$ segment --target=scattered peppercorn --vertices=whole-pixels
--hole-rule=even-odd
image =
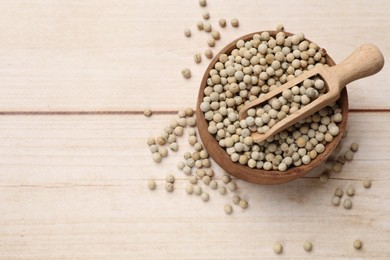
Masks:
[[[145,115],[143,116],[150,117],[152,114],[152,110],[148,109],[145,109],[143,113]]]
[[[174,186],[173,183],[167,182],[166,181],[165,187],[166,191],[171,192],[174,190]]]
[[[337,163],[334,163],[332,167],[332,171],[336,173],[340,173],[342,171],[343,165],[343,164],[339,162],[335,162]]]
[[[205,52],[205,57],[209,59],[211,59],[213,57],[213,53],[211,49],[207,49]]]
[[[226,214],[231,214],[233,211],[233,209],[231,205],[226,204],[224,207],[224,210]]]
[[[281,254],[283,250],[283,247],[281,243],[277,242],[273,245],[273,251],[277,254]]]
[[[352,161],[354,156],[354,153],[350,150],[349,150],[345,152],[344,157],[346,161]]]
[[[191,78],[191,71],[187,68],[186,68],[181,71],[183,72],[181,72],[183,77],[187,79]]]
[[[231,182],[227,183],[227,188],[231,191],[235,191],[237,188],[236,184],[234,183],[236,182],[230,181]]]
[[[371,186],[371,180],[367,179],[363,180],[363,186],[366,188],[370,188]]]
[[[206,20],[207,20],[211,17],[210,16],[209,12],[205,11],[202,15],[202,17]]]
[[[166,177],[166,182],[173,183],[174,183],[175,179],[175,178],[172,174],[168,174]]]
[[[357,152],[359,148],[359,145],[356,143],[352,143],[350,146],[350,150],[353,152]]]
[[[186,37],[190,37],[191,35],[191,30],[187,28],[184,30],[184,34]]]
[[[193,185],[189,184],[188,184],[185,189],[187,194],[192,194],[194,191]]]
[[[207,5],[207,1],[205,0],[199,0],[199,4],[201,7],[205,7]]]
[[[224,195],[225,195],[227,191],[225,187],[223,186],[219,186],[218,189],[219,194]]]
[[[219,40],[220,38],[220,33],[217,31],[213,30],[211,33],[212,38],[216,40]]]
[[[356,249],[361,249],[363,244],[362,245],[362,241],[360,240],[355,240],[353,243],[353,247]]]
[[[248,206],[248,202],[246,200],[242,199],[239,201],[239,205],[242,209],[246,209]]]
[[[224,28],[225,26],[226,28],[226,19],[222,18],[220,20],[219,18],[219,22],[218,20],[220,27]]]
[[[214,38],[209,38],[207,42],[208,46],[213,47],[215,46],[215,42]]]
[[[207,192],[203,192],[201,195],[201,199],[205,202],[207,202],[209,199],[209,194]]]
[[[195,59],[193,60],[197,63],[200,63],[201,61],[201,55],[202,54],[199,53],[195,54],[193,58]]]
[[[282,24],[278,24],[276,27],[276,31],[284,31],[284,25]]]
[[[194,186],[194,194],[198,195],[199,197],[202,193],[202,189],[199,185],[195,185],[197,186]]]
[[[233,195],[232,199],[232,203],[238,205],[241,199],[240,198],[236,193],[235,195]]]
[[[354,196],[355,192],[354,188],[350,186],[346,189],[346,194],[349,196]]]
[[[333,196],[331,200],[332,205],[337,206],[341,205],[340,204],[340,197],[336,196]]]
[[[351,209],[352,207],[352,201],[349,199],[345,199],[343,203],[344,208],[347,209]]]
[[[232,20],[231,18],[231,25],[234,27],[238,27],[239,25],[239,20],[237,18],[233,18]]]
[[[334,195],[341,198],[343,195],[343,190],[340,188],[336,188],[335,193],[334,191]]]
[[[322,183],[326,183],[327,182],[329,178],[329,174],[327,173],[322,173],[320,176],[320,180]]]
[[[204,25],[202,21],[198,21],[196,25],[198,29],[199,30],[203,30],[204,29]]]
[[[156,184],[154,180],[150,180],[147,182],[147,186],[150,190],[154,190],[156,188]]]
[[[206,32],[211,32],[212,31],[212,27],[210,23],[208,22],[204,22],[203,25],[203,30]]]
[[[312,250],[313,246],[311,242],[309,241],[305,241],[303,245],[304,250],[307,252],[313,251]]]

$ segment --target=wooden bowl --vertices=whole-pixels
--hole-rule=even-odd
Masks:
[[[348,117],[348,97],[346,88],[343,89],[340,98],[337,102],[342,110],[343,121],[339,124],[340,132],[330,143],[326,144],[324,152],[319,155],[307,165],[303,165],[298,167],[293,167],[284,172],[278,171],[269,171],[251,168],[246,165],[242,165],[231,161],[230,157],[222,147],[220,147],[215,137],[208,132],[208,123],[205,119],[203,112],[200,109],[200,105],[203,100],[204,94],[204,89],[207,85],[206,81],[208,79],[210,70],[213,69],[221,54],[230,54],[232,50],[236,48],[236,42],[241,39],[245,41],[252,39],[254,34],[260,34],[263,32],[255,32],[243,36],[230,43],[217,54],[210,63],[203,76],[199,91],[196,109],[197,125],[200,137],[207,151],[217,164],[230,174],[246,181],[258,184],[278,184],[288,182],[303,176],[319,165],[327,159],[335,149],[339,143],[345,131]],[[336,65],[330,56],[326,53],[326,63],[330,66]],[[275,31],[268,31],[271,36],[275,37],[277,32]],[[285,32],[286,36],[294,35],[291,33]],[[312,42],[310,40],[306,39],[308,42]]]

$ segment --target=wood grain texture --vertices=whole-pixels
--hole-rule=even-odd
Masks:
[[[231,217],[224,214],[223,205],[231,200],[231,193],[224,197],[210,190],[210,201],[206,203],[185,194],[186,179],[175,167],[183,152],[192,150],[183,138],[178,154],[173,153],[160,164],[153,163],[146,145],[146,137],[156,135],[173,118],[167,112],[195,105],[199,83],[208,63],[205,59],[197,66],[192,59],[193,53],[206,50],[207,33],[196,31],[195,25],[204,10],[194,1],[123,0],[91,1],[0,0],[0,185],[0,259],[278,259],[271,250],[274,241],[282,241],[285,251],[281,257],[285,259],[389,259],[390,229],[390,176],[390,112],[366,113],[367,109],[390,110],[387,94],[390,72],[387,65],[379,75],[350,84],[350,107],[363,112],[350,113],[348,137],[342,141],[347,145],[354,140],[361,146],[353,162],[346,164],[342,173],[334,176],[325,185],[318,181],[319,170],[291,183],[278,186],[259,186],[238,180],[238,193],[249,201],[250,207],[245,212],[236,207]],[[379,46],[386,60],[390,55],[390,35],[384,32],[390,27],[390,2],[385,0],[371,1],[358,0],[309,2],[305,0],[271,2],[251,0],[243,1],[208,0],[208,9],[214,27],[219,17],[240,19],[240,27],[220,29],[222,38],[214,49],[215,53],[238,36],[251,32],[273,28],[282,22],[290,32],[304,31],[307,37],[326,49],[338,64],[348,53],[363,43],[372,42]],[[356,188],[352,211],[332,207],[329,202],[334,188],[352,185]],[[166,173],[173,173],[177,178],[176,189],[172,195],[162,190]],[[157,179],[158,189],[152,192],[146,189],[146,181],[151,178]],[[184,66],[191,68],[193,77],[185,81],[179,73]],[[310,255],[302,250],[304,240],[313,241],[314,249]],[[352,249],[352,241],[358,238],[364,242],[363,251]],[[155,112],[151,118],[144,118],[139,112],[150,106]],[[372,189],[362,188],[361,180],[367,177],[373,179]],[[194,35],[189,39],[183,36],[184,27],[190,27]],[[215,165],[218,177],[224,172]]]
[[[316,173],[290,183],[278,186],[259,186],[238,180],[238,194],[249,201],[250,207],[245,211],[235,207],[232,216],[226,216],[222,206],[230,201],[232,193],[222,196],[208,189],[211,200],[206,204],[198,197],[185,194],[186,177],[174,167],[183,153],[192,150],[184,138],[180,140],[179,153],[173,153],[160,164],[153,164],[146,143],[146,137],[160,134],[160,129],[172,119],[173,115],[156,115],[149,118],[134,116],[0,116],[0,168],[0,259],[246,259],[273,258],[272,246],[275,241],[281,241],[285,249],[283,259],[311,259],[350,258],[387,259],[390,254],[389,244],[390,240],[390,190],[389,165],[390,113],[351,113],[349,123],[349,134],[343,141],[345,147],[354,140],[361,145],[353,162],[346,164],[342,173],[335,175],[325,184],[321,184]],[[330,199],[335,188],[353,185],[357,194],[352,198],[354,208],[349,211],[331,206]],[[163,188],[166,173],[173,173],[177,178],[174,192],[168,195]],[[154,192],[146,189],[146,180],[150,178],[156,179],[158,187]],[[302,249],[304,240],[312,240],[315,249],[309,254]],[[352,241],[358,238],[364,242],[363,251],[355,251],[352,246]],[[372,178],[372,189],[364,189],[361,180],[365,178]],[[217,176],[221,176],[222,170],[215,166]],[[375,133],[367,135],[373,128]]]
[[[195,104],[195,98],[201,77],[207,65],[206,58],[199,66],[194,63],[192,57],[196,52],[205,52],[208,35],[204,32],[198,32],[195,26],[196,21],[200,20],[203,9],[198,6],[197,1],[117,0],[108,2],[87,0],[81,1],[65,1],[23,0],[7,1],[1,0],[0,5],[0,83],[0,111],[107,111],[140,110],[147,106],[155,110],[170,110]],[[211,15],[210,21],[221,33],[222,37],[214,49],[215,53],[235,38],[254,31],[274,29],[277,23],[283,23],[288,31],[294,32],[303,31],[306,36],[325,48],[337,63],[357,47],[364,43],[374,42],[382,50],[386,60],[390,57],[389,36],[385,29],[390,27],[390,2],[385,0],[372,1],[358,0],[338,1],[334,0],[313,3],[303,0],[295,1],[293,5],[288,1],[278,1],[268,5],[265,1],[249,0],[243,4],[239,1],[212,0],[208,4],[207,9]],[[350,86],[350,108],[390,109],[386,96],[381,94],[388,90],[390,70],[386,65],[383,72],[371,78],[358,81]],[[217,21],[221,16],[229,21],[233,16],[240,19],[240,27],[236,29],[229,25],[224,29],[218,28]],[[191,68],[193,76],[190,80],[183,79],[180,72],[183,67]],[[185,27],[190,27],[194,35],[190,38],[184,38],[183,31]]]

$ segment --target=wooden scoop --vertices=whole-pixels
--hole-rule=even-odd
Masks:
[[[319,64],[312,69],[293,79],[272,91],[254,100],[241,108],[239,112],[239,120],[246,118],[248,109],[257,106],[282,93],[283,91],[299,84],[305,80],[314,76],[320,76],[324,81],[327,89],[325,94],[320,96],[305,106],[275,124],[267,133],[263,134],[256,132],[250,133],[255,142],[261,142],[274,135],[303,119],[313,114],[323,108],[333,103],[339,99],[341,90],[349,83],[358,79],[370,76],[380,71],[384,65],[384,58],[380,50],[374,44],[365,44],[356,50],[341,63],[332,67],[326,67]]]

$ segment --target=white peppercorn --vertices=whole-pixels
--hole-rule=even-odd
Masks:
[[[211,180],[210,176],[205,175],[205,176],[202,177],[202,180],[204,184],[209,185],[211,181]]]
[[[207,168],[211,166],[211,163],[209,159],[203,159],[202,162],[203,167]]]
[[[349,199],[345,199],[343,203],[343,207],[346,209],[351,209],[352,207],[352,201]]]
[[[154,180],[148,180],[147,185],[148,189],[153,190],[156,188],[156,184]]]
[[[213,31],[212,30],[212,27],[210,23],[209,22],[205,22],[204,21],[203,26],[204,31],[209,32]]]
[[[166,182],[165,187],[166,191],[171,192],[174,190],[174,186],[173,183],[169,182]]]
[[[233,18],[232,20],[231,18],[231,25],[234,27],[238,27],[239,25],[239,20],[237,18]]]
[[[195,62],[196,63],[200,63],[201,61],[201,54],[200,53],[196,53],[193,58]]]
[[[207,41],[208,46],[213,47],[215,46],[215,42],[214,38],[209,38]],[[215,76],[217,76],[216,74]]]
[[[191,78],[191,72],[188,68],[184,68],[181,73],[182,73],[182,76],[187,79]]]
[[[182,170],[184,174],[189,175],[191,174],[191,167],[190,167],[186,165],[185,165],[183,169]]]
[[[227,188],[231,191],[235,191],[237,188],[236,183],[232,181],[231,180],[228,184],[227,182]]]
[[[168,152],[167,148],[163,147],[159,147],[158,150],[159,154],[163,157],[167,157],[168,156]]]
[[[220,18],[218,22],[220,26],[221,27],[223,28],[226,27],[226,19],[222,18],[221,19]]]
[[[364,179],[363,182],[363,186],[366,188],[370,188],[371,186],[371,180],[367,179]]]
[[[343,166],[344,165],[339,162],[335,162],[337,163],[334,163],[332,167],[332,171],[336,173],[340,173],[342,170]]]
[[[193,185],[189,184],[188,184],[185,189],[186,193],[189,194],[193,194],[194,190]]]
[[[334,195],[341,198],[343,195],[343,190],[340,188],[336,188],[335,193],[334,191]]]
[[[178,144],[175,142],[174,142],[170,144],[169,147],[172,151],[178,151]]]
[[[277,242],[273,245],[273,251],[277,254],[281,254],[283,250],[283,245],[282,247],[281,243]]]
[[[339,206],[340,202],[340,197],[336,196],[333,196],[331,200],[331,203],[335,206]]]
[[[232,198],[232,203],[238,205],[241,199],[237,194],[234,194]]]
[[[199,30],[203,30],[204,26],[203,22],[202,21],[198,21],[196,25],[198,29]]]
[[[211,180],[209,184],[210,188],[215,189],[219,188],[218,187],[218,183],[214,180]]]
[[[208,20],[210,17],[210,15],[208,11],[205,11],[202,15],[202,17],[206,20]]]
[[[198,178],[197,180],[196,176],[190,176],[188,179],[191,184],[197,184]]]
[[[353,152],[357,152],[359,147],[357,143],[352,143],[350,146],[350,150]]]
[[[304,250],[307,252],[313,251],[312,250],[313,246],[311,242],[309,241],[305,241],[303,245]]]
[[[205,7],[207,5],[207,1],[205,0],[199,0],[199,4],[201,7]]]
[[[246,209],[248,206],[248,202],[246,200],[242,199],[239,201],[239,205],[242,209]]]
[[[233,211],[233,209],[231,205],[227,204],[224,206],[224,210],[226,214],[230,215]]]
[[[155,144],[155,139],[153,137],[149,137],[147,140],[147,144],[150,146]]]
[[[362,241],[360,240],[354,240],[353,245],[354,248],[357,249],[361,249],[363,244],[362,245]]]
[[[350,186],[348,188],[347,186],[346,193],[348,196],[354,196],[355,192],[354,188]]]
[[[177,126],[174,130],[174,132],[173,133],[177,136],[182,136],[183,134],[183,127],[179,126]]]
[[[223,186],[219,186],[218,189],[219,194],[224,195],[225,195],[227,191],[225,187]]]
[[[159,154],[161,153],[155,152],[152,154],[152,158],[156,163],[160,163],[162,159],[162,156]]]
[[[276,27],[276,31],[284,31],[284,25],[282,24],[278,24]]]
[[[346,161],[352,161],[353,159],[354,153],[350,150],[349,150],[344,153],[344,157]]]
[[[202,191],[201,198],[204,202],[207,202],[209,199],[209,194],[207,192],[203,192]]]
[[[145,109],[143,113],[145,115],[143,116],[150,117],[152,114],[152,110],[150,109]]]
[[[220,38],[220,33],[218,31],[214,30],[211,32],[211,34],[212,38],[216,40],[219,40]]]
[[[168,174],[166,177],[166,182],[174,183],[173,182],[175,181],[175,177],[171,174]]]
[[[213,53],[211,49],[207,49],[205,52],[205,57],[209,59],[211,59],[213,57]]]
[[[194,144],[194,149],[197,151],[201,151],[203,148],[202,144],[198,143]]]
[[[191,30],[188,28],[187,28],[184,30],[184,34],[186,37],[190,37],[191,35]]]
[[[329,174],[325,172],[326,173],[322,173],[320,176],[320,180],[322,183],[326,183],[327,182],[329,178]]]
[[[202,189],[199,185],[195,185],[197,186],[194,186],[193,190],[195,195],[196,195],[200,196],[202,193]]]
[[[149,148],[152,154],[158,152],[158,146],[156,145],[151,145]]]

